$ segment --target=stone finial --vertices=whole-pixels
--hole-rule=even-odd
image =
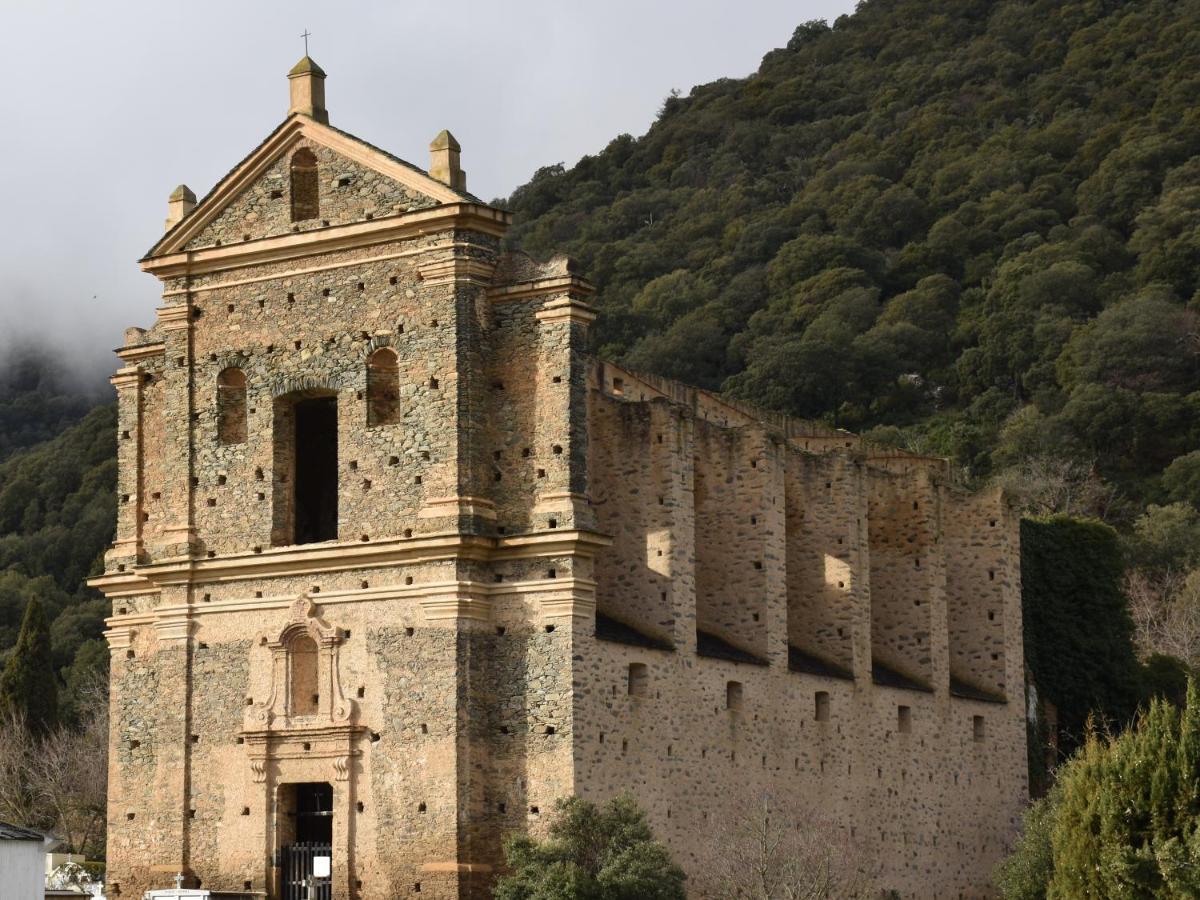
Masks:
[[[180,184],[170,195],[168,201],[168,216],[165,222],[165,229],[169,230],[190,214],[197,204],[196,196],[186,185]]]
[[[442,130],[430,144],[431,158],[430,176],[458,191],[466,191],[466,174],[460,167],[460,145],[448,130]]]
[[[307,54],[289,71],[290,103],[288,114],[302,114],[328,125],[328,115],[325,105],[324,82],[327,74]]]

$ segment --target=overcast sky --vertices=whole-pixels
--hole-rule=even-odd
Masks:
[[[590,0],[416,2],[168,0],[0,0],[0,49],[4,63],[0,91],[0,199],[0,349],[30,334],[69,341],[75,358],[110,369],[125,326],[152,324],[159,282],[138,270],[136,261],[161,233],[168,193],[182,181],[201,196],[285,117],[288,98],[286,72],[303,53],[302,30],[311,30],[310,53],[328,73],[326,88],[331,123],[426,168],[430,138],[445,127],[461,142],[469,190],[486,199],[506,195],[542,165],[575,162],[621,133],[644,134],[669,90],[753,72],[766,52],[785,44],[796,24],[851,12],[854,0]]]

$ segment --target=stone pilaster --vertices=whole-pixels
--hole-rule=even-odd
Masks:
[[[661,506],[669,523],[666,529],[668,540],[665,571],[661,573],[666,580],[667,607],[671,620],[671,642],[681,654],[694,654],[696,643],[696,615],[694,481],[694,422],[690,411],[663,403],[654,405],[651,451],[653,468],[660,474]],[[663,440],[657,441],[657,434],[662,434]]]
[[[142,480],[142,388],[144,376],[138,365],[121,368],[110,380],[116,389],[118,400],[118,499],[116,536],[112,547],[106,554],[106,568],[112,571],[125,571],[137,564],[142,548],[143,485]]]
[[[155,848],[151,870],[166,879],[177,872],[190,873],[189,834],[192,692],[192,616],[189,600],[189,588],[185,583],[163,587],[161,604],[156,608],[153,626],[156,638],[156,649],[151,661],[156,671],[158,690],[152,699],[156,712],[155,742],[157,749],[154,797],[156,807],[143,828],[154,831],[150,841]]]
[[[558,528],[592,528],[595,523],[588,496],[587,469],[587,419],[586,414],[587,366],[583,351],[587,343],[587,330],[597,313],[583,301],[592,289],[577,278],[566,276],[547,280],[546,286],[535,282],[532,290],[555,290],[535,314],[538,325],[539,378],[536,385],[538,417],[535,427],[535,440],[539,456],[545,460],[546,477],[539,480],[539,489],[534,509],[534,527],[548,528],[552,519]]]
[[[161,452],[163,480],[161,488],[167,520],[161,544],[152,550],[156,560],[189,556],[195,551],[195,535],[192,513],[192,443],[193,423],[192,372],[192,328],[190,304],[183,302],[158,309],[159,321],[164,337],[166,364],[164,368],[164,446]]]
[[[872,678],[871,569],[869,531],[869,483],[865,467],[859,464],[847,462],[846,475],[851,484],[846,502],[852,506],[847,517],[848,531],[847,537],[848,547],[842,559],[847,565],[847,599],[855,611],[851,633],[851,668],[856,685],[869,686]]]
[[[454,430],[446,438],[445,454],[418,516],[426,531],[462,530],[468,533],[489,531],[495,518],[494,505],[487,495],[485,461],[486,449],[482,436],[485,414],[482,378],[482,331],[487,313],[486,290],[494,266],[490,262],[461,255],[455,255],[423,264],[419,270],[423,285],[437,306],[451,307],[453,343],[439,358],[439,363],[446,371],[440,389],[453,392],[455,418],[446,424]]]
[[[478,846],[476,823],[481,815],[488,753],[486,741],[486,691],[481,690],[486,678],[481,637],[490,630],[491,604],[482,585],[464,581],[454,587],[421,599],[427,625],[452,631],[455,660],[453,670],[454,684],[443,686],[452,698],[454,729],[437,752],[438,764],[427,786],[431,794],[451,799],[439,805],[440,810],[454,809],[453,816],[442,818],[436,843],[445,848],[445,856],[421,862],[421,891],[441,900],[463,900],[484,896],[483,889],[491,880],[492,866]]]
[[[758,475],[759,493],[761,556],[764,572],[762,622],[765,635],[766,658],[772,666],[788,667],[787,549],[786,520],[786,447],[765,432],[761,436],[761,451],[755,471]]]

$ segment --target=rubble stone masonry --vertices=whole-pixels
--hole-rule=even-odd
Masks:
[[[164,287],[155,325],[128,331],[117,376],[120,475],[117,536],[98,584],[111,599],[112,697],[108,870],[112,895],[135,898],[181,871],[195,884],[252,896],[283,897],[280,852],[296,837],[295,785],[330,784],[334,898],[488,897],[506,833],[544,830],[556,800],[574,793],[600,801],[632,789],[660,836],[692,875],[717,852],[712,832],[745,802],[768,794],[804,820],[822,822],[879,862],[878,888],[914,898],[990,897],[990,872],[1010,842],[1027,795],[1017,520],[1000,495],[957,490],[943,462],[873,447],[846,433],[754,410],[709,393],[625,370],[587,355],[590,287],[563,258],[542,264],[500,248],[509,217],[466,194],[449,134],[434,145],[436,178],[326,125],[319,116],[294,113],[202,200],[185,204],[142,264]],[[302,101],[316,65],[293,69]]]

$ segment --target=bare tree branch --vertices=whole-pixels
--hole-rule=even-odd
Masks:
[[[1125,588],[1135,628],[1135,641],[1140,655],[1144,657],[1157,653],[1173,656],[1193,667],[1200,665],[1200,570],[1185,574],[1177,571],[1155,573],[1135,568],[1126,576]]]
[[[800,819],[785,812],[767,795],[724,827],[717,829],[710,858],[712,865],[707,874],[696,879],[704,897],[746,900],[865,900],[869,895],[876,868],[874,863],[841,827],[831,822],[815,818]]]

